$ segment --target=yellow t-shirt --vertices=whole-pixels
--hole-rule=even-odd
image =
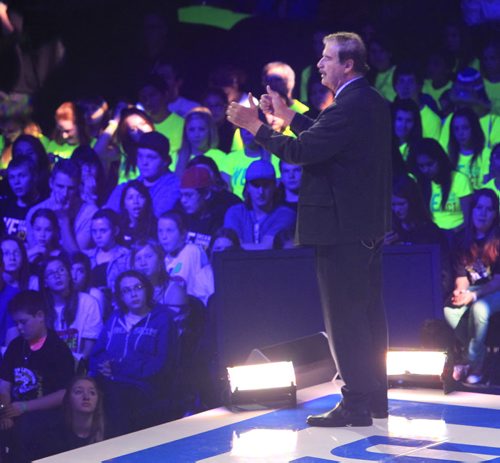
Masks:
[[[212,159],[216,164],[219,170],[219,171],[228,173],[226,166],[226,159],[228,155],[224,152],[218,149],[213,148],[202,154],[207,157]],[[177,152],[173,157],[173,165],[177,167],[178,157]],[[191,155],[190,158],[191,159],[195,156]]]
[[[375,81],[375,87],[385,98],[391,102],[395,101],[396,95],[395,91],[392,83],[393,79],[393,74],[396,66],[392,66],[386,71],[377,73]]]
[[[66,143],[60,144],[53,140],[49,140],[46,149],[47,153],[52,153],[57,156],[64,159],[69,159],[74,151],[80,144],[71,145]],[[97,140],[95,137],[90,140],[90,146],[93,148]],[[42,143],[43,145],[43,141],[41,138]]]
[[[423,138],[432,138],[438,141],[440,140],[441,128],[441,120],[439,116],[430,108],[426,105],[424,105],[420,112],[422,124]]]
[[[310,65],[303,69],[303,70],[301,74],[300,87],[300,97],[302,101],[308,101],[308,85],[312,72],[312,65]]]
[[[425,79],[422,89],[422,93],[428,94],[433,98],[440,109],[441,109],[440,101],[441,95],[452,87],[452,81],[448,81],[445,85],[441,87],[436,89],[432,84],[432,79]]]
[[[472,186],[468,177],[461,172],[453,171],[451,175],[452,179],[451,186],[447,201],[444,210],[441,208],[442,193],[442,189],[440,185],[434,182],[431,183],[432,189],[430,202],[429,206],[433,221],[440,228],[447,230],[456,228],[463,224],[464,217],[460,202],[460,198],[468,196],[473,192]]]
[[[184,118],[183,118],[175,113],[171,113],[168,117],[158,124],[154,124],[155,130],[168,138],[170,143],[170,154],[173,159],[175,155],[180,148],[182,143],[183,132],[184,126]]]
[[[472,154],[466,154],[460,153],[459,155],[456,169],[460,172],[468,176],[474,189],[479,189],[484,187],[484,178],[489,172],[491,151],[486,147],[476,159],[476,161],[472,164]]]

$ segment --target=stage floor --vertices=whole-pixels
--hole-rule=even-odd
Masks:
[[[407,463],[428,462],[500,462],[500,396],[457,391],[445,396],[441,391],[429,389],[391,389],[389,393],[390,403],[390,415],[388,419],[374,420],[373,426],[352,428],[311,428],[304,423],[307,415],[323,412],[332,407],[339,397],[339,383],[328,383],[298,391],[299,406],[293,409],[231,412],[224,408],[217,409],[38,461],[45,463],[186,463],[193,462],[216,463],[289,463],[354,462],[374,461]]]

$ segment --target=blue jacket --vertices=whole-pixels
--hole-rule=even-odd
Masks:
[[[173,319],[170,310],[164,306],[157,305],[150,313],[128,331],[124,319],[124,314],[120,311],[115,311],[108,320],[90,355],[89,369],[92,376],[99,376],[98,366],[103,362],[109,360],[112,366],[112,381],[132,384],[154,395],[164,395],[167,391],[172,378],[172,371],[175,366],[177,356],[176,351],[176,337]]]

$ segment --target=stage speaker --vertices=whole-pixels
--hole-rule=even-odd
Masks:
[[[269,362],[292,361],[294,366],[298,389],[302,389],[308,387],[330,381],[337,375],[337,370],[329,349],[327,336],[325,332],[319,332],[315,334],[299,338],[289,341],[264,347],[253,349],[247,359],[246,364],[255,364]]]

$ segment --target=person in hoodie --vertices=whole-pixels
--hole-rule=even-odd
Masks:
[[[110,436],[116,436],[132,432],[167,421],[170,417],[171,386],[176,356],[176,341],[175,328],[171,312],[164,306],[153,304],[153,288],[146,276],[136,270],[128,270],[119,275],[115,283],[115,296],[119,308],[110,316],[91,354],[89,367],[90,375],[96,377],[106,397],[105,410]]]

